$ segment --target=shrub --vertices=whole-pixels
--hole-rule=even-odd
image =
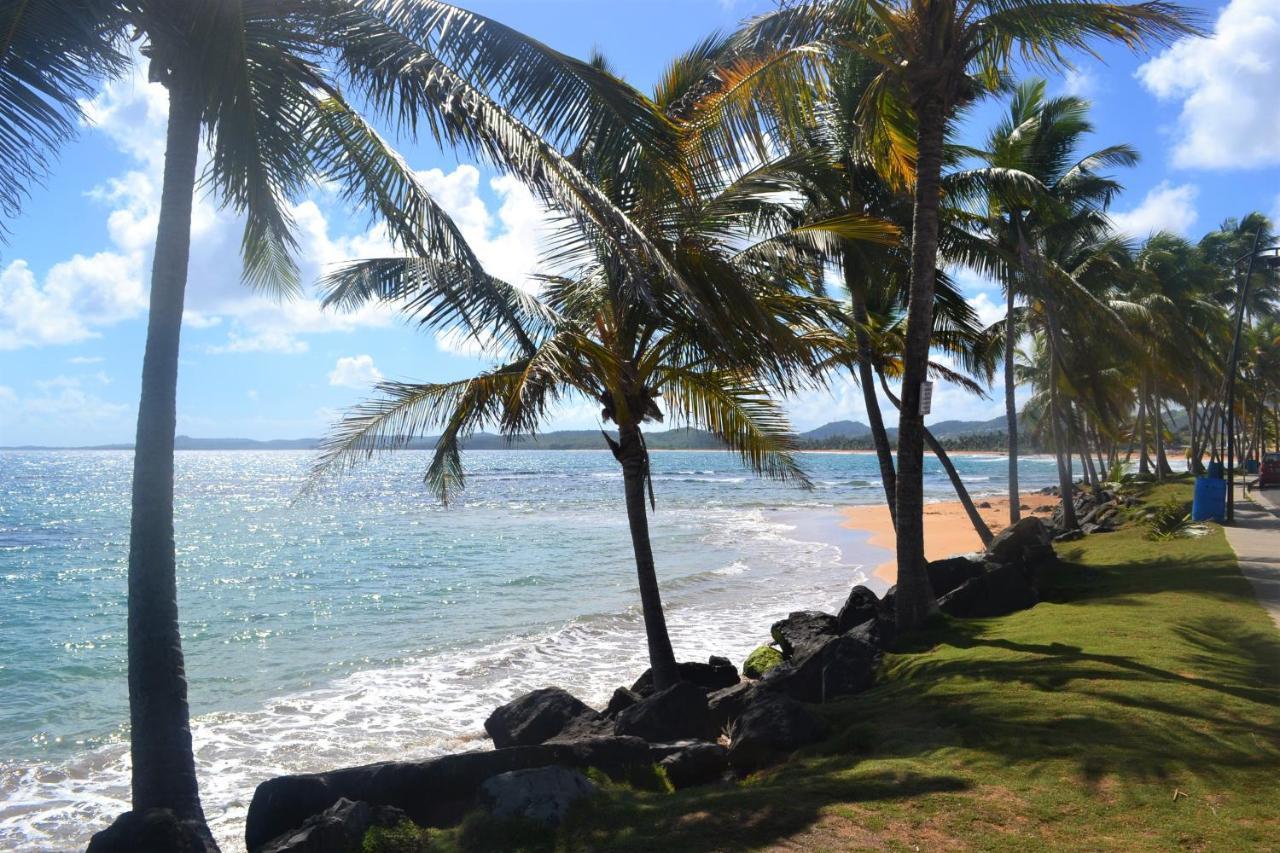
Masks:
[[[1147,539],[1162,541],[1187,535],[1193,526],[1190,515],[1190,503],[1174,498],[1156,506],[1147,518]]]

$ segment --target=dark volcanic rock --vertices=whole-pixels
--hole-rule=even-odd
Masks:
[[[1007,564],[994,567],[980,576],[972,579],[938,601],[940,610],[950,616],[960,618],[972,618],[998,616],[1033,607],[1038,601],[1036,590],[1028,578],[1026,568],[1017,564]]]
[[[712,739],[717,733],[709,713],[707,695],[700,687],[688,682],[680,682],[672,687],[648,697],[620,712],[615,723],[615,734],[639,737],[653,743],[692,739]]]
[[[879,605],[879,612],[881,621],[892,625],[896,625],[896,583],[887,590]]]
[[[642,697],[637,693],[625,687],[618,687],[614,692],[605,710],[604,715],[609,718],[614,718],[620,711],[637,703]]]
[[[486,780],[481,787],[479,799],[481,805],[496,817],[525,819],[549,826],[559,825],[573,804],[596,793],[596,787],[579,771],[557,766],[536,768],[503,773]]]
[[[1057,535],[1052,538],[1054,542],[1066,543],[1083,539],[1085,534],[1080,529],[1075,529]]]
[[[929,562],[926,568],[934,595],[940,598],[958,587],[965,582],[983,573],[985,565],[980,561],[960,556]]]
[[[581,717],[596,718],[598,713],[567,692],[555,686],[528,693],[494,710],[485,722],[484,727],[497,748],[536,745],[558,735],[571,722]]]
[[[87,853],[218,853],[218,846],[204,825],[197,821],[180,819],[170,809],[151,809],[143,812],[128,811],[118,816],[109,827],[94,834],[87,847]]]
[[[757,685],[752,682],[745,681],[733,686],[711,693],[708,697],[708,711],[714,728],[719,731],[728,729],[733,720],[737,718],[745,707]]]
[[[448,755],[420,762],[387,762],[321,773],[283,776],[267,780],[257,787],[247,813],[245,836],[247,850],[256,851],[269,840],[303,824],[308,817],[319,814],[341,798],[400,808],[420,826],[445,826],[454,823],[475,806],[478,789],[484,781],[501,773],[555,764],[577,768],[594,767],[619,778],[634,769],[651,765],[648,743],[634,737],[609,737]]]
[[[835,616],[817,611],[797,611],[791,613],[788,617],[773,624],[771,631],[774,640],[778,643],[784,658],[789,659],[811,647],[819,646],[830,637],[839,634],[839,622]]]
[[[302,826],[280,835],[263,846],[257,853],[362,853],[364,836],[371,827],[393,827],[408,819],[404,811],[388,806],[376,806],[341,798],[322,813],[309,817]]]
[[[767,673],[759,682],[760,687],[770,691],[784,693],[794,699],[809,702],[822,702],[863,691],[871,686],[880,657],[878,639],[870,633],[875,630],[873,621],[865,629],[832,638]]]
[[[777,762],[799,748],[821,739],[826,732],[822,722],[800,703],[788,697],[761,691],[733,724],[728,758],[731,766],[740,773],[748,773]]]
[[[737,683],[741,679],[736,666],[726,658],[712,655],[706,663],[692,662],[685,662],[677,664],[680,680],[697,686],[708,692],[725,688]],[[652,670],[646,670],[632,686],[630,690],[642,697],[653,695],[653,687]]]
[[[880,602],[873,591],[861,584],[853,587],[837,617],[837,630],[841,633],[878,616]]]
[[[1033,562],[1052,556],[1052,537],[1049,530],[1040,519],[1034,516],[1027,516],[1002,531],[994,538],[987,548],[987,553],[992,561],[998,563],[1011,563],[1025,561]]]
[[[665,771],[668,779],[675,788],[679,789],[714,782],[721,778],[728,767],[728,750],[718,743],[704,742],[696,742],[687,745],[661,759],[659,764]]]

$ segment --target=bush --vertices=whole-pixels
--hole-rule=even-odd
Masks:
[[[1175,498],[1166,501],[1156,506],[1147,518],[1147,538],[1156,541],[1168,540],[1187,535],[1192,527],[1189,503]]]
[[[771,646],[761,646],[752,651],[743,663],[742,672],[744,676],[752,678],[760,678],[767,672],[783,662],[783,658],[781,652]]]

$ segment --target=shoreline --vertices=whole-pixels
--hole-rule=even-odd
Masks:
[[[924,530],[926,558],[930,561],[982,550],[982,542],[958,499],[924,504]],[[887,504],[881,503],[842,507],[843,527],[869,533],[867,544],[894,553],[896,546],[895,533]],[[979,513],[994,535],[1007,526],[1009,497],[979,496],[974,499]],[[1049,495],[1023,492],[1020,501],[1023,516],[1032,515],[1047,518],[1057,504],[1057,499]],[[895,557],[876,566],[872,571],[874,578],[887,587],[896,583],[897,565]]]

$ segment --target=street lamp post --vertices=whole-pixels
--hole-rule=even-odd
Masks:
[[[1231,525],[1234,521],[1235,411],[1235,388],[1240,340],[1242,332],[1244,314],[1256,261],[1262,254],[1275,253],[1263,261],[1272,269],[1280,265],[1280,247],[1258,248],[1265,226],[1259,226],[1250,252],[1236,261],[1236,268],[1244,260],[1248,260],[1247,269],[1243,283],[1237,295],[1237,305],[1234,336],[1228,365],[1227,386],[1227,491],[1226,522]]]

